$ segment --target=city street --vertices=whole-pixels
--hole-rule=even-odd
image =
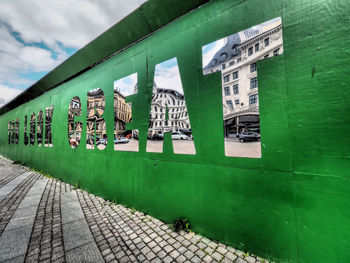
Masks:
[[[173,140],[173,147],[174,153],[183,154],[195,154],[196,152],[194,144],[195,143],[191,140]],[[147,152],[163,152],[163,141],[159,140],[147,140]]]
[[[126,143],[114,144],[114,150],[123,151],[138,151],[139,149],[139,141],[131,138],[128,143]]]
[[[261,142],[259,141],[245,142],[239,142],[238,138],[225,138],[225,155],[227,156],[238,157],[259,158],[261,157]]]

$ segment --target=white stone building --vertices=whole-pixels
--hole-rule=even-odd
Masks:
[[[204,74],[208,74],[218,71],[222,71],[222,82],[223,108],[225,127],[225,135],[240,133],[243,129],[252,130],[260,132],[259,115],[258,84],[256,61],[278,55],[283,53],[282,27],[280,17],[272,20],[235,34],[228,37],[225,46],[218,51],[204,69]]]
[[[148,135],[152,136],[155,134],[162,134],[165,132],[170,132],[181,131],[187,134],[191,133],[191,128],[186,105],[184,95],[175,90],[162,88],[158,88],[155,83],[153,90],[152,99]]]

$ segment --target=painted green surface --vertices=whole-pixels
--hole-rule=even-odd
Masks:
[[[195,231],[242,249],[281,262],[348,262],[350,258],[350,124],[349,120],[350,106],[350,68],[348,64],[350,55],[349,18],[350,5],[347,0],[329,1],[275,0],[265,1],[259,0],[237,1],[228,0],[211,2],[177,20],[148,38],[77,77],[0,117],[0,153],[13,159],[23,161],[29,165],[108,199],[116,200],[169,222],[180,217],[188,218]],[[258,63],[261,131],[262,135],[262,159],[224,157],[220,73],[202,76],[201,47],[218,39],[278,16],[282,16],[284,54]],[[70,149],[67,138],[67,119],[69,103],[72,97],[79,96],[82,102],[83,116],[75,119],[85,122],[87,91],[100,87],[106,95],[105,117],[109,138],[113,138],[113,80],[138,72],[138,94],[131,98],[133,105],[133,124],[127,128],[140,130],[140,152],[115,152],[110,142],[105,150],[86,150],[84,139],[78,149]],[[172,57],[177,57],[197,152],[195,156],[172,154],[170,138],[166,138],[164,153],[145,153],[146,139],[155,65]],[[54,147],[24,146],[23,139],[24,114],[38,113],[50,104],[54,106],[52,129]],[[20,118],[20,145],[7,145],[7,121]],[[95,52],[102,52],[103,45],[97,45]],[[87,136],[85,129],[81,137]],[[154,24],[158,20],[155,13]]]

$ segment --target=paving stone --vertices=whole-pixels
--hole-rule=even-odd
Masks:
[[[255,263],[256,261],[256,259],[254,257],[250,256],[246,256],[245,259],[248,263]]]
[[[199,249],[198,247],[192,244],[187,248],[194,253]]]
[[[168,253],[169,253],[175,249],[170,245],[166,245],[164,248],[164,250]]]
[[[194,255],[194,253],[188,250],[189,251],[187,251],[183,254],[187,259],[191,259]]]
[[[163,262],[166,263],[171,263],[173,260],[174,259],[169,256],[165,256],[167,257],[163,258]]]
[[[225,254],[225,256],[228,260],[233,261],[237,258],[237,255],[236,255],[229,251],[229,252]]]
[[[203,251],[199,249],[199,251],[198,249],[195,253],[198,257],[202,258],[206,255],[204,251],[203,253]]]
[[[220,246],[218,247],[217,247],[216,251],[223,255],[224,255],[228,252],[224,247]]]
[[[242,259],[243,258],[238,257],[235,262],[238,263],[246,263],[248,262]]]
[[[199,257],[195,256],[191,259],[191,262],[196,263],[200,263],[201,261],[201,259]]]
[[[151,250],[150,252],[146,254],[147,261],[148,259],[149,261],[155,258],[156,256]]]
[[[217,261],[220,261],[223,257],[220,253],[216,252],[215,252],[210,256]]]
[[[163,250],[161,250],[161,251],[157,253],[157,256],[162,259],[163,258],[168,254]]]
[[[182,255],[180,255],[176,260],[176,262],[181,263],[188,261],[188,259]]]
[[[173,259],[177,258],[180,254],[178,251],[174,250],[172,251],[171,251],[169,255],[173,258],[175,258]]]
[[[212,258],[208,255],[206,255],[203,259],[203,261],[207,263],[211,263],[212,262]]]

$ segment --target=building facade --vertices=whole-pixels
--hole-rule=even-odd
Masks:
[[[252,130],[260,133],[259,112],[258,77],[256,61],[279,55],[283,53],[282,27],[280,18],[279,18],[260,25],[240,32],[228,37],[226,45],[219,50],[204,69],[204,74],[207,74],[218,71],[222,71],[222,93],[225,137],[230,134],[237,134],[243,131]]]
[[[162,134],[165,132],[172,132],[179,131],[191,135],[191,127],[188,114],[186,105],[184,95],[175,90],[170,89],[160,88],[154,83],[153,91],[150,116],[148,133],[149,137],[158,134]]]
[[[126,130],[126,124],[131,122],[132,118],[132,104],[126,102],[125,97],[118,89],[114,89],[114,138],[120,137],[121,136],[125,136]]]

